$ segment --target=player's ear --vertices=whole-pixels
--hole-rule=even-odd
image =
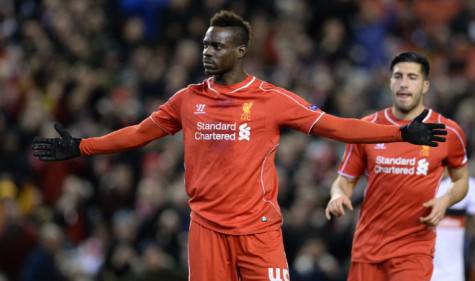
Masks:
[[[423,94],[425,94],[429,91],[430,85],[430,84],[429,80],[425,79],[423,82]]]
[[[248,48],[247,47],[246,45],[242,45],[238,46],[236,50],[237,54],[237,58],[242,59],[247,53]]]

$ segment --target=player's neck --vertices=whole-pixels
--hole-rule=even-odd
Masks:
[[[412,120],[420,114],[425,108],[423,104],[421,104],[412,110],[408,112],[404,112],[399,110],[397,107],[393,105],[392,108],[392,112],[395,117],[400,120]]]
[[[231,85],[236,84],[245,80],[248,75],[243,69],[243,68],[238,67],[238,68],[233,69],[230,71],[222,74],[214,75],[214,82],[218,84],[227,85]]]

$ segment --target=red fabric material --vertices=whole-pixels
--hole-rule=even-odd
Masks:
[[[346,118],[340,118],[329,114],[325,114],[312,129],[313,134],[349,143],[369,143],[392,142],[398,142],[402,141],[399,127],[390,125],[383,125],[366,122],[358,119]]]
[[[101,137],[86,138],[81,141],[80,146],[81,153],[84,155],[92,155],[118,152],[142,146],[154,140],[167,135],[167,133],[160,128],[154,121],[149,118],[145,118],[140,124],[129,126],[113,132]]]
[[[230,281],[247,280],[264,281],[273,280],[290,281],[288,267],[284,250],[281,230],[275,230],[258,234],[246,235],[228,235],[216,232],[206,228],[195,222],[191,222],[189,237],[189,281],[221,281],[226,280]]]

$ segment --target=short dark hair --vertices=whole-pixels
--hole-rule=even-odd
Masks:
[[[421,67],[422,72],[426,79],[429,75],[430,69],[429,60],[424,56],[415,52],[404,52],[399,54],[392,60],[390,67],[391,72],[392,72],[395,65],[402,62],[411,62],[419,64]]]
[[[233,12],[225,10],[222,10],[214,14],[210,21],[210,26],[221,27],[229,27],[234,28],[237,32],[237,40],[239,45],[243,44],[247,46],[250,44],[252,33],[251,25],[240,16]]]

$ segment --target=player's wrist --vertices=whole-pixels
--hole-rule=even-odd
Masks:
[[[446,210],[448,208],[452,205],[452,196],[450,192],[449,192],[445,194],[440,198],[440,199],[442,203]]]
[[[335,193],[331,195],[330,201],[334,201],[342,198],[346,198],[344,197],[348,198],[349,197],[345,194],[341,192],[337,192],[339,193]]]
[[[73,156],[76,157],[82,156],[82,152],[81,151],[80,146],[82,139],[83,138],[74,138],[72,139],[73,145]]]

